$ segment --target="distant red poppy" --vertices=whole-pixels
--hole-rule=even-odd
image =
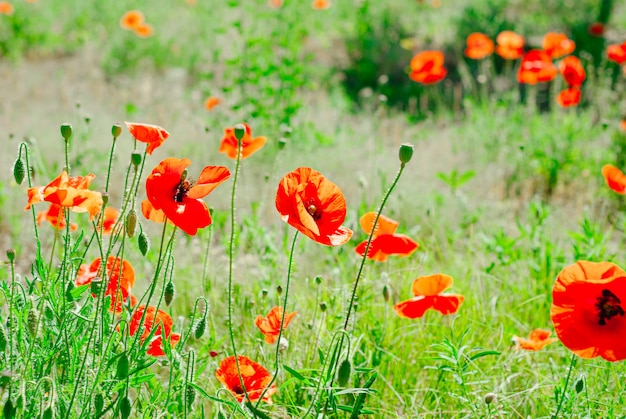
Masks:
[[[8,15],[12,15],[14,11],[14,7],[10,2],[6,1],[0,1],[0,14]]]
[[[626,41],[621,44],[614,44],[608,45],[606,50],[607,58],[611,61],[613,61],[619,65],[626,63]]]
[[[75,282],[77,286],[89,284],[98,276],[104,276],[103,280],[106,281],[105,295],[111,297],[111,305],[109,310],[117,313],[121,313],[122,309],[122,303],[126,302],[131,295],[135,280],[135,273],[130,262],[122,259],[120,267],[120,258],[109,256],[107,260],[106,274],[102,273],[101,262],[101,258],[94,259],[90,265],[84,264],[80,266]]]
[[[104,219],[102,225],[103,230],[103,234],[108,235],[112,234],[114,226],[118,220],[120,214],[118,210],[112,207],[106,206],[104,213]]]
[[[401,234],[394,234],[397,228],[399,223],[381,214],[377,223],[373,237],[368,250],[368,259],[372,259],[381,262],[386,261],[390,255],[407,256],[411,254],[420,246],[408,236]],[[361,217],[360,224],[364,231],[369,235],[376,217],[376,212],[368,212]],[[356,253],[363,256],[367,245],[367,239],[358,245],[355,249]]]
[[[444,79],[447,74],[447,70],[444,66],[444,54],[440,51],[422,51],[413,57],[410,62],[410,70],[411,68],[410,78],[414,81],[427,85],[436,83]]]
[[[545,82],[553,80],[557,74],[557,69],[548,55],[544,51],[538,50],[531,50],[523,56],[517,76],[518,83],[535,84],[539,82]]]
[[[609,361],[617,361],[626,359],[626,319],[622,301],[626,302],[626,272],[613,263],[607,262],[598,262],[579,261],[576,263],[565,267],[557,276],[552,293],[551,317],[558,337],[565,346],[581,358],[593,358],[599,356]]]
[[[415,297],[409,300],[401,302],[395,305],[394,309],[399,316],[413,319],[422,317],[428,309],[434,309],[444,315],[455,314],[464,300],[464,296],[456,294],[443,294],[442,292],[453,285],[453,278],[444,274],[433,274],[435,275],[422,276],[414,280],[412,290]]]
[[[242,381],[249,398],[252,402],[259,400],[264,389],[268,385],[272,379],[272,375],[264,367],[244,356],[238,356],[239,370],[241,374],[241,380],[240,379],[237,368],[237,362],[234,356],[231,356],[222,360],[219,367],[215,373],[217,378],[224,386],[228,390],[236,397],[239,402],[244,401],[245,393],[241,385]],[[270,404],[272,403],[271,396],[277,392],[275,384],[272,384],[270,388],[264,393],[263,400]]]
[[[283,0],[268,0],[268,3],[269,7],[274,8],[278,8],[282,7],[283,3]]]
[[[253,139],[251,128],[248,124],[242,123],[245,128],[245,132],[241,142],[241,159],[245,159],[263,147],[267,140],[265,136],[254,137]],[[238,141],[235,136],[233,127],[229,127],[224,130],[224,136],[222,139],[218,152],[226,154],[229,158],[236,160],[237,159]]]
[[[586,77],[586,72],[580,61],[577,57],[573,56],[568,56],[559,62],[558,68],[560,73],[566,82],[570,87],[578,86],[582,86],[583,83]]]
[[[125,13],[120,20],[120,26],[124,29],[129,30],[133,30],[144,23],[144,17],[143,13],[137,10],[130,10]]]
[[[100,212],[103,202],[101,193],[87,189],[90,183],[96,176],[92,174],[84,176],[69,177],[66,171],[62,171],[60,175],[53,179],[47,186],[28,188],[28,202],[24,210],[30,209],[31,205],[41,202],[48,202],[68,208],[75,212],[88,212],[91,220]]]
[[[321,10],[329,8],[331,5],[330,0],[313,0],[312,4],[312,8],[317,10]]]
[[[626,133],[626,117],[625,117],[621,119],[618,126],[620,130],[622,133]]]
[[[134,30],[135,34],[139,36],[139,37],[146,38],[152,36],[153,32],[153,28],[150,24],[144,23],[135,27]]]
[[[515,349],[521,349],[531,351],[537,351],[542,349],[549,344],[558,341],[558,339],[550,337],[552,331],[540,329],[536,329],[531,331],[528,339],[516,336],[513,336],[513,339],[516,343]]]
[[[564,33],[549,32],[544,36],[542,45],[543,49],[551,58],[555,59],[570,54],[574,51],[576,46],[574,41],[570,40]]]
[[[155,330],[147,349],[147,354],[156,357],[166,355],[163,345],[163,339],[169,340],[172,349],[180,341],[181,337],[178,333],[172,333],[173,323],[172,318],[165,312],[152,306],[148,306],[147,311],[143,304],[135,310],[129,322],[129,333],[132,337],[138,332],[141,327],[142,331],[140,338],[142,343],[146,340],[154,328]],[[141,319],[143,315],[144,309],[146,312],[142,328],[140,325]]]
[[[605,25],[599,22],[595,22],[591,24],[590,24],[588,28],[588,33],[593,36],[598,37],[599,37],[603,36],[605,31]]]
[[[65,229],[66,225],[66,221],[65,214],[61,206],[51,203],[49,208],[44,211],[40,211],[37,216],[37,224],[40,225],[44,221],[48,222],[55,228],[60,230]],[[70,223],[70,231],[76,231],[78,227],[76,223]]]
[[[221,99],[217,97],[211,96],[206,98],[204,105],[206,110],[210,111],[214,108],[221,103]]]
[[[512,60],[520,58],[523,55],[525,42],[524,38],[520,35],[512,31],[507,30],[499,33],[496,39],[497,46],[496,49],[496,53],[501,57],[507,60]]]
[[[341,225],[344,221],[346,214],[346,201],[339,187],[327,179],[319,172],[307,167],[300,167],[284,176],[279,184],[276,196],[276,207],[283,220],[311,239],[321,244],[329,246],[336,246],[344,244],[352,237],[353,231]]]
[[[283,308],[279,306],[275,306],[270,311],[266,317],[259,315],[256,318],[254,322],[255,324],[265,336],[265,343],[272,344],[278,339],[283,313]],[[295,312],[285,314],[283,330],[286,329],[293,317],[298,313]]]
[[[576,106],[580,103],[581,97],[581,91],[579,87],[575,86],[576,87],[571,87],[561,91],[557,96],[556,100],[559,105],[564,108]]]
[[[626,194],[626,175],[619,169],[612,165],[608,164],[603,166],[602,170],[602,174],[609,188],[617,193],[622,194]]]
[[[464,52],[466,57],[477,60],[485,58],[492,54],[494,51],[494,42],[486,35],[482,33],[476,32],[469,35],[466,40],[467,47]]]
[[[147,143],[146,153],[151,154],[157,148],[163,144],[165,140],[169,137],[169,133],[162,127],[156,125],[128,122],[125,123],[131,134],[137,141]]]
[[[200,198],[205,197],[231,176],[229,170],[223,166],[208,166],[203,169],[199,177],[195,182],[188,178],[186,168],[192,163],[187,158],[179,159],[170,157],[160,162],[152,171],[146,181],[146,191],[147,197],[155,210],[162,210],[169,220],[188,234],[195,235],[198,229],[208,226],[212,222],[208,207]]]

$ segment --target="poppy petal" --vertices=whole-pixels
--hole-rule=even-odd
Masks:
[[[373,237],[384,234],[394,234],[398,226],[399,226],[399,222],[392,219],[381,214],[378,219]],[[366,234],[370,234],[373,225],[376,218],[376,212],[368,212],[361,217],[359,221],[360,225]]]
[[[207,166],[202,171],[194,186],[188,191],[187,195],[189,198],[196,199],[202,198],[206,196],[210,193],[222,183],[230,178],[231,173],[225,166]]]
[[[427,276],[421,276],[414,280],[412,287],[412,291],[415,296],[434,296],[439,294],[453,285],[453,279],[451,276],[444,274],[435,274]]]

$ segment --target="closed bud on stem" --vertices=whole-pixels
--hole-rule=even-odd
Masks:
[[[276,287],[276,291],[278,295],[281,295],[283,290],[282,285],[281,287],[280,285]]]
[[[121,398],[120,403],[120,412],[122,419],[126,419],[131,416],[130,415],[132,409],[132,405],[130,399],[126,396],[125,396]]]
[[[320,309],[322,312],[326,311],[327,307],[327,303],[325,302],[320,302],[319,305]]]
[[[202,317],[196,324],[194,331],[194,335],[196,339],[200,339],[203,335],[206,329],[206,318]]]
[[[287,143],[287,139],[283,137],[281,137],[278,141],[278,149],[280,150],[284,149]]]
[[[490,393],[492,392],[488,393],[484,396],[484,402],[488,405],[497,401],[497,395],[494,393]]]
[[[148,236],[141,230],[139,235],[138,238],[138,245],[139,249],[143,256],[146,256],[150,248],[150,242]]]
[[[95,417],[99,417],[101,412],[104,407],[104,398],[101,393],[97,393],[94,397],[93,403],[95,412]]]
[[[15,259],[16,253],[14,249],[9,249],[6,251],[6,255],[10,263],[13,263]]]
[[[112,131],[111,129],[112,135],[114,140],[121,135],[122,131],[122,129],[121,125],[116,123],[112,127]]]
[[[74,301],[74,297],[72,295],[72,291],[74,290],[75,286],[74,282],[69,280],[65,291],[65,297],[68,302],[70,302]]]
[[[414,148],[412,144],[409,144],[405,143],[400,145],[399,152],[399,158],[402,164],[403,165],[409,162],[411,159],[413,155]]]
[[[137,213],[135,209],[131,209],[127,215],[126,220],[126,233],[129,238],[133,238],[134,236],[137,223]]]
[[[25,177],[26,172],[25,165],[22,159],[18,158],[15,162],[13,168],[13,173],[14,179],[18,185],[21,185]]]
[[[164,300],[167,306],[169,306],[172,301],[174,297],[175,291],[174,285],[172,281],[170,281],[166,284],[164,294]]]
[[[61,125],[60,130],[63,137],[67,142],[71,137],[72,135],[72,125],[68,123],[65,123]]]
[[[350,360],[347,359],[343,360],[339,367],[338,372],[338,382],[339,386],[343,387],[347,384],[350,377],[351,371],[351,365]]]
[[[235,138],[239,141],[240,141],[244,138],[245,132],[246,131],[245,126],[241,124],[237,124],[234,128],[234,132]]]
[[[106,192],[104,192],[101,194],[103,202],[103,206],[104,206],[108,205],[109,197],[108,193]]]
[[[315,283],[318,285],[320,285],[322,281],[322,277],[320,275],[316,275],[314,279]]]
[[[128,356],[124,353],[123,353],[118,360],[117,366],[116,369],[116,378],[120,380],[121,380],[125,379],[128,375],[129,369],[129,361]]]
[[[131,154],[131,162],[135,167],[136,168],[141,164],[142,160],[142,155],[141,153],[137,151],[133,151]]]
[[[386,302],[388,302],[390,298],[390,295],[389,288],[386,284],[383,286],[382,293],[383,297]]]
[[[261,293],[262,297],[262,298],[266,298],[268,294],[268,290],[266,289],[262,289]]]
[[[39,326],[39,316],[40,318],[39,312],[36,308],[32,307],[28,312],[27,319],[27,327],[29,332],[32,337],[35,337],[37,334]]]
[[[103,285],[103,280],[102,278],[97,276],[92,279],[90,287],[91,293],[97,296],[100,295]]]
[[[190,410],[194,401],[195,401],[196,394],[196,390],[192,387],[188,385],[186,385],[185,391],[185,395],[187,407]]]

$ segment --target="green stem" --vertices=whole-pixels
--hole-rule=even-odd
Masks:
[[[112,161],[115,149],[116,143],[116,137],[113,137],[113,140],[109,156],[109,160],[108,164],[106,181],[105,186],[105,192],[108,193],[109,189],[109,185],[112,166]]]
[[[563,405],[565,399],[565,395],[568,387],[571,376],[572,371],[575,365],[577,358],[576,354],[572,354],[572,356],[569,367],[568,372],[565,383],[562,390],[560,399],[556,411],[552,417],[552,419],[557,419]]]

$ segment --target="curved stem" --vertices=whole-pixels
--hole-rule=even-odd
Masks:
[[[112,161],[115,149],[116,143],[116,137],[113,137],[113,140],[109,156],[109,160],[108,164],[106,181],[105,184],[105,192],[108,193],[109,187],[110,177],[112,165]]]
[[[552,416],[553,419],[557,419],[563,405],[565,399],[565,395],[568,387],[571,376],[572,371],[575,365],[577,358],[576,354],[572,354],[572,356],[569,367],[568,372],[565,383],[562,390],[560,399],[557,408],[556,412]]]

